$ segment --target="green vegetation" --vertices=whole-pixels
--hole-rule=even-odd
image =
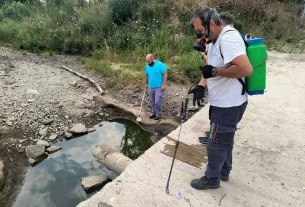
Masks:
[[[0,0],[0,41],[3,45],[39,53],[46,56],[52,56],[56,54],[71,54],[80,55],[83,62],[88,70],[93,70],[107,79],[107,86],[111,87],[118,83],[130,87],[138,87],[144,78],[143,71],[146,54],[151,52],[155,54],[156,58],[166,63],[168,67],[169,78],[171,81],[183,83],[188,80],[195,80],[200,74],[198,68],[202,63],[202,59],[192,47],[195,40],[194,32],[190,22],[193,12],[202,1],[196,0],[92,0],[88,2],[84,0],[48,0],[43,3],[38,0],[25,0],[21,1],[7,0]],[[291,51],[304,51],[304,28],[298,28],[298,21],[302,8],[302,0],[258,0],[254,1],[246,0],[225,1],[219,0],[211,0],[207,3],[221,11],[229,11],[235,16],[234,25],[243,33],[252,33],[259,37],[265,37],[267,46],[272,49]]]

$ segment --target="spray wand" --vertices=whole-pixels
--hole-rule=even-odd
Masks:
[[[186,118],[186,114],[188,102],[188,99],[189,101],[188,96],[183,103],[182,101],[181,108],[181,122],[178,136],[178,140],[176,142],[175,149],[172,162],[169,174],[168,180],[166,186],[166,193],[169,194],[169,184],[172,171],[176,155],[177,150],[180,142],[179,143],[181,131],[182,127],[182,125]]]

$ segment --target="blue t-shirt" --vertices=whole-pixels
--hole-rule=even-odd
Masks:
[[[165,64],[160,61],[156,60],[153,66],[148,66],[150,65],[146,64],[145,69],[145,74],[148,75],[148,88],[160,88],[163,84],[163,73],[167,71]]]

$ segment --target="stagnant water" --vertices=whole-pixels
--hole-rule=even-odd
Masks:
[[[102,126],[95,131],[86,135],[73,139],[60,141],[53,144],[62,148],[60,151],[48,155],[46,159],[34,167],[30,167],[26,173],[24,182],[13,206],[18,207],[74,207],[80,202],[92,196],[96,192],[85,192],[81,186],[81,178],[86,176],[99,174],[103,170],[111,180],[117,176],[95,161],[90,151],[101,144],[107,145],[114,149],[120,150],[124,154],[132,159],[136,159],[139,156],[151,146],[153,145],[152,137],[152,133],[145,131],[135,123],[131,121],[123,119],[118,119],[111,122],[102,122]]]

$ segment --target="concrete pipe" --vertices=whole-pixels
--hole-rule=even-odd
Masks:
[[[100,145],[100,146],[92,151],[93,156],[97,159],[97,161],[103,165],[108,169],[119,175],[124,171],[127,166],[133,162],[133,160],[132,160],[121,153],[105,145]]]

